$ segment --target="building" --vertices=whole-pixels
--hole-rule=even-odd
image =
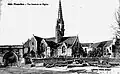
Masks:
[[[114,38],[112,47],[113,57],[118,59],[119,57],[120,59],[120,37],[119,39],[116,35],[116,38]]]
[[[91,47],[93,43],[79,43],[81,44],[84,51],[87,51],[87,53],[90,51],[92,51],[92,47]]]
[[[30,53],[35,54],[32,56],[37,57],[43,58],[52,57],[58,57],[62,56],[66,57],[69,56],[76,57],[80,57],[83,51],[82,47],[79,41],[79,39],[77,35],[76,36],[72,36],[66,37],[64,35],[65,28],[64,27],[64,22],[63,18],[62,9],[61,0],[59,0],[59,4],[58,15],[57,22],[55,30],[55,37],[48,38],[44,38],[33,35],[33,37],[26,42],[24,44],[25,50],[24,48],[25,53]]]
[[[103,47],[104,48],[104,52],[103,56],[106,57],[112,58],[113,56],[113,51],[112,53],[113,48],[112,50],[113,42],[113,40],[108,40]]]
[[[106,40],[108,41],[104,41],[90,44],[90,46],[86,48],[86,49],[89,54],[89,51],[91,51],[95,53],[91,55],[95,55],[97,57],[107,57],[112,58],[113,56],[113,47],[112,49],[113,44],[113,40]]]

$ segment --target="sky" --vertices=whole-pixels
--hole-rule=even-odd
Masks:
[[[26,41],[32,37],[33,37],[33,34],[37,36],[45,38],[54,37],[55,35],[55,28],[57,20],[58,14],[58,10],[59,0],[3,0],[2,3],[1,9],[0,26],[0,44],[3,45],[9,45],[16,44],[16,45],[24,43]],[[79,39],[81,43],[97,42],[101,41],[110,40],[113,38],[113,30],[111,29],[111,25],[116,25],[115,21],[115,17],[114,15],[116,10],[117,10],[119,2],[118,0],[61,0],[62,6],[63,16],[65,28],[65,36],[79,36]],[[9,3],[25,3],[23,4],[30,3],[40,3],[38,4],[44,3],[49,4],[45,6],[43,5],[6,5]]]

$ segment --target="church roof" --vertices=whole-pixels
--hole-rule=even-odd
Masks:
[[[55,39],[55,37],[52,37],[48,38],[43,38],[47,41],[51,41],[55,42],[56,37]]]
[[[44,39],[48,45],[49,47],[54,48],[56,49],[58,46],[57,42],[56,44],[55,41],[55,37],[46,38],[42,38],[37,36],[34,36],[38,43],[41,43],[42,39]]]
[[[78,36],[70,36],[68,37],[64,37],[62,38],[60,43],[64,42],[68,44],[72,44],[76,38]],[[50,37],[52,38],[43,38],[47,41],[51,41],[55,42],[56,37],[55,39],[55,37]]]
[[[62,38],[60,43],[56,43],[55,44],[55,39],[57,38],[54,37],[46,38],[42,38],[37,36],[34,36],[37,41],[37,42],[41,42],[43,40],[41,39],[45,39],[46,43],[47,41],[48,46],[53,47],[51,48],[56,48],[61,45],[62,42],[63,44],[63,42],[69,47],[73,45],[74,41],[75,41],[77,36],[72,36],[64,37]]]
[[[36,36],[34,36],[37,41],[40,42],[41,42],[43,38]]]
[[[64,37],[63,40],[60,41],[66,43],[68,47],[72,46],[73,45],[75,41],[77,36],[72,36],[68,37]]]
[[[58,49],[56,48],[60,45],[52,41],[46,41],[49,47],[56,49]]]

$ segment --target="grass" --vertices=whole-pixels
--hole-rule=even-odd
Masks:
[[[9,67],[7,68],[0,68],[0,74],[69,74],[69,72],[62,72],[52,71],[38,70],[31,69],[27,69],[16,67]]]

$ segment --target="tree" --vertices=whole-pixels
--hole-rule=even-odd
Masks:
[[[112,26],[115,31],[114,35],[115,33],[115,37],[119,37],[120,39],[120,7],[119,5],[117,12],[116,10],[115,15],[117,26],[118,27],[113,26],[115,27]],[[120,2],[120,0],[119,0],[119,4]]]

